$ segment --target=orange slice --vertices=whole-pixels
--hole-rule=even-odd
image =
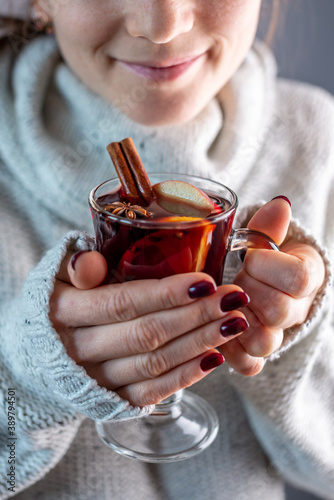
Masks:
[[[181,224],[179,228],[166,229],[162,229],[152,232],[131,245],[123,255],[118,266],[117,271],[125,280],[138,279],[161,278],[175,274],[199,271],[203,271],[205,264],[207,255],[211,244],[213,231],[215,226],[204,220],[203,223],[197,226],[183,229]],[[178,222],[200,220],[202,219],[191,217],[172,217],[160,218],[160,222]]]

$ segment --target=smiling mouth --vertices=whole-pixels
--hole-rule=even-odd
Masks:
[[[205,55],[203,53],[197,56],[186,58],[175,63],[166,65],[160,64],[140,63],[135,63],[118,60],[122,65],[138,76],[148,79],[152,79],[158,82],[175,80],[176,79],[185,73],[199,60]]]

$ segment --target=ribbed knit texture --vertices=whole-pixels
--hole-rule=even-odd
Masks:
[[[330,290],[329,260],[333,258],[334,168],[334,108],[332,100],[325,92],[305,85],[276,80],[274,59],[264,46],[256,44],[233,79],[197,117],[186,125],[154,129],[137,124],[89,91],[62,62],[53,38],[35,38],[16,56],[10,46],[1,48],[0,61],[0,181],[1,185],[0,290],[1,303],[0,320],[1,349],[0,358],[0,391],[4,402],[8,387],[17,387],[17,454],[16,475],[17,491],[31,486],[17,495],[18,500],[36,500],[128,500],[284,499],[282,477],[332,500],[334,496],[334,403],[333,392],[334,372],[333,297]],[[197,174],[224,182],[237,192],[241,203],[236,225],[245,225],[261,202],[283,193],[292,200],[294,219],[289,231],[292,236],[316,246],[326,262],[326,282],[318,294],[305,324],[285,332],[284,347],[268,360],[262,373],[253,378],[242,377],[224,365],[191,389],[211,402],[219,414],[221,431],[210,449],[187,461],[165,465],[148,465],[128,460],[113,453],[97,439],[92,420],[127,419],[147,414],[152,408],[134,408],[115,394],[102,388],[66,355],[66,350],[48,319],[48,304],[56,273],[67,249],[92,248],[92,227],[87,201],[88,193],[95,185],[115,175],[104,146],[111,141],[117,141],[131,135],[148,171],[174,171]],[[7,426],[5,413],[1,410],[0,431],[0,499],[8,498],[6,475],[8,471]]]

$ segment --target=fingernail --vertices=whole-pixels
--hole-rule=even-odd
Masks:
[[[71,265],[74,271],[77,261],[78,257],[84,253],[88,253],[90,250],[81,250],[74,254],[71,260]]]
[[[191,298],[201,298],[209,296],[213,294],[214,294],[217,289],[216,285],[210,282],[206,281],[202,281],[198,282],[191,286],[188,291],[190,299]]]
[[[291,203],[289,199],[290,198],[288,198],[285,196],[282,195],[274,197],[271,201],[275,200],[276,199],[282,199],[286,201],[290,206],[291,208]]]
[[[221,334],[225,337],[227,337],[235,335],[244,331],[249,327],[249,323],[244,319],[239,317],[238,318],[234,318],[222,323],[221,328],[220,326]]]
[[[225,359],[224,358],[220,353],[216,352],[209,355],[202,359],[201,363],[200,364],[201,369],[205,372],[217,367],[223,363],[224,363]]]
[[[231,311],[245,306],[250,302],[249,296],[247,294],[243,292],[236,291],[230,293],[226,295],[222,298],[220,306],[222,311],[225,312]]]

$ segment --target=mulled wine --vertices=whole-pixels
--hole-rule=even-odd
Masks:
[[[175,200],[170,201],[169,195],[159,195],[143,206],[129,204],[117,179],[104,183],[93,191],[90,198],[91,211],[95,230],[97,250],[103,254],[108,264],[108,273],[105,283],[114,283],[140,279],[161,278],[180,273],[202,271],[211,275],[218,285],[221,283],[224,264],[235,211],[232,200],[218,191],[213,193],[214,182],[194,177],[174,174],[177,178],[190,182],[190,186],[201,186],[201,191],[209,200],[209,205],[204,204],[197,211],[187,206],[187,199],[176,207]],[[152,180],[160,181],[166,179],[168,174],[149,174]],[[208,189],[202,190],[203,185],[208,184]]]

